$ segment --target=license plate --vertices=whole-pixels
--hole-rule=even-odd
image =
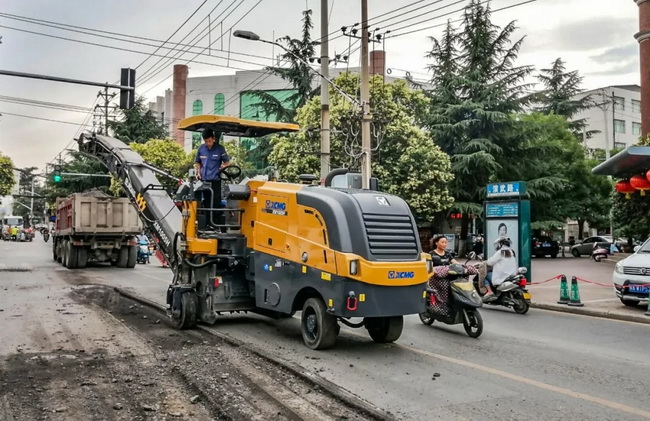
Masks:
[[[650,287],[646,286],[629,285],[629,292],[634,293],[639,293],[648,294],[650,291]]]
[[[523,295],[524,299],[529,300],[531,299],[531,294],[527,292],[524,292]]]
[[[543,247],[550,247],[550,243],[546,242],[544,244],[543,242]]]

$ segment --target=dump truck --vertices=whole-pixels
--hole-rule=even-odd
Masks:
[[[132,268],[136,266],[137,252],[137,235],[143,233],[143,227],[138,212],[130,199],[112,197],[97,191],[86,193],[77,193],[64,198],[56,198],[56,222],[53,237],[53,259],[70,269],[83,268],[90,262],[109,262],[113,265],[122,268]]]

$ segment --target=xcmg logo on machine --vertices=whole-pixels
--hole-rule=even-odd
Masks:
[[[411,279],[415,277],[415,272],[411,271],[407,272],[403,271],[404,272],[394,271],[389,271],[388,274],[388,279]]]
[[[286,207],[286,203],[284,202],[274,201],[270,200],[266,200],[265,203],[265,207],[262,211],[266,213],[271,213],[277,215],[287,215]]]

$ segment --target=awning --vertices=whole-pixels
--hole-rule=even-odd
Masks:
[[[610,175],[618,178],[622,178],[641,173],[645,170],[650,169],[650,146],[631,146],[624,150],[592,169],[592,173],[598,175]]]
[[[200,115],[182,119],[178,124],[178,129],[188,131],[201,131],[207,128],[217,131],[229,136],[258,137],[278,132],[295,132],[300,129],[298,125],[294,124],[271,122],[265,122],[250,120],[245,120],[235,117],[215,115]]]

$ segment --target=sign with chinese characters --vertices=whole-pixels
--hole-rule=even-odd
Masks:
[[[486,218],[514,218],[518,217],[519,212],[519,202],[514,202],[502,203],[496,202],[498,203],[486,203],[485,207],[486,213]]]
[[[502,183],[489,184],[487,187],[487,198],[510,197],[520,197],[525,195],[526,191],[526,186],[525,182],[506,182]]]

